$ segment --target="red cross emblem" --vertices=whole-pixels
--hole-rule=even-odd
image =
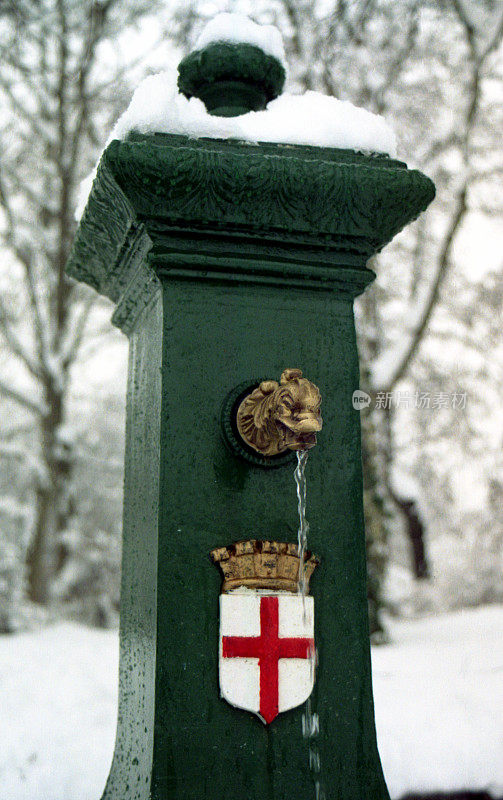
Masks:
[[[223,630],[221,637],[221,659],[258,659],[259,678],[258,709],[251,708],[251,689],[247,693],[248,701],[235,702],[227,696],[221,677],[221,685],[224,696],[236,705],[258,711],[263,720],[269,724],[281,711],[304,702],[311,692],[314,679],[309,677],[314,671],[308,663],[301,670],[297,668],[297,686],[291,686],[295,681],[296,673],[290,667],[280,675],[280,664],[282,659],[292,659],[311,660],[314,655],[314,646],[311,598],[305,598],[309,605],[310,615],[303,614],[302,598],[294,595],[289,597],[272,595],[251,597],[235,595],[223,595],[227,601],[234,601],[236,608],[240,601],[244,613],[259,601],[260,625],[260,632],[258,636],[223,635]],[[280,636],[280,601],[283,609],[284,627],[305,628],[311,635],[305,636]],[[238,624],[240,618],[235,609],[231,609]],[[235,694],[239,694],[239,687],[232,687]],[[235,674],[234,683],[239,679],[239,673]],[[299,691],[306,696],[299,700]],[[303,622],[297,618],[299,614],[303,617]],[[296,616],[292,622],[292,611]]]

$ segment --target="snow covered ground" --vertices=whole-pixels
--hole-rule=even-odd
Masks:
[[[411,622],[389,621],[394,644],[373,649],[373,656],[378,736],[382,760],[392,797],[397,798],[409,791],[450,790],[462,788],[487,788],[498,797],[503,791],[503,607],[490,607]],[[92,630],[72,624],[61,624],[38,632],[0,638],[0,800],[99,800],[111,760],[115,731],[118,644],[116,633]]]
[[[467,611],[460,611],[414,622],[394,622],[389,625],[394,644],[373,649],[373,668],[377,731],[381,757],[391,796],[398,797],[409,791],[450,791],[464,788],[488,790],[497,797],[503,796],[503,606],[493,606]]]

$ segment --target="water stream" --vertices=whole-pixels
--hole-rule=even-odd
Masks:
[[[297,450],[297,466],[294,473],[297,491],[299,519],[298,540],[299,555],[300,561],[298,590],[302,597],[304,606],[304,622],[306,612],[305,603],[305,599],[307,591],[305,572],[304,559],[307,548],[307,538],[309,530],[309,524],[306,518],[306,506],[307,484],[305,474],[305,469],[308,457],[308,450]]]
[[[307,550],[307,541],[309,526],[306,516],[307,484],[305,473],[305,469],[308,457],[308,450],[297,451],[297,466],[294,473],[298,502],[299,523],[298,534],[298,543],[300,562],[298,592],[302,596],[304,620],[306,622],[306,606],[307,584],[304,563],[304,557]],[[309,744],[309,767],[313,774],[315,790],[315,800],[326,800],[326,794],[321,781],[321,762],[319,749],[316,743],[316,738],[320,732],[319,714],[314,710],[311,697],[306,702],[305,711],[302,716],[302,734]],[[317,651],[314,647],[310,659],[310,679],[314,683],[317,660]]]

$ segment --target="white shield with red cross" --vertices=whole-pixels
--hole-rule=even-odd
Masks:
[[[288,593],[250,591],[232,592],[220,595],[220,652],[219,667],[221,696],[234,706],[255,713],[267,724],[271,723],[278,714],[302,704],[307,700],[313,690],[315,667],[314,631],[314,598]]]

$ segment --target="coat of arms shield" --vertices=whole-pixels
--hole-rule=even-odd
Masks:
[[[313,689],[315,677],[314,601],[311,596],[299,592],[299,572],[300,560],[297,545],[274,542],[258,542],[254,540],[213,551],[212,556],[222,569],[224,580],[220,602],[219,679],[221,696],[233,706],[256,713],[265,724],[270,724],[278,714],[300,705],[307,700]],[[304,560],[306,586],[317,561],[308,553]]]

